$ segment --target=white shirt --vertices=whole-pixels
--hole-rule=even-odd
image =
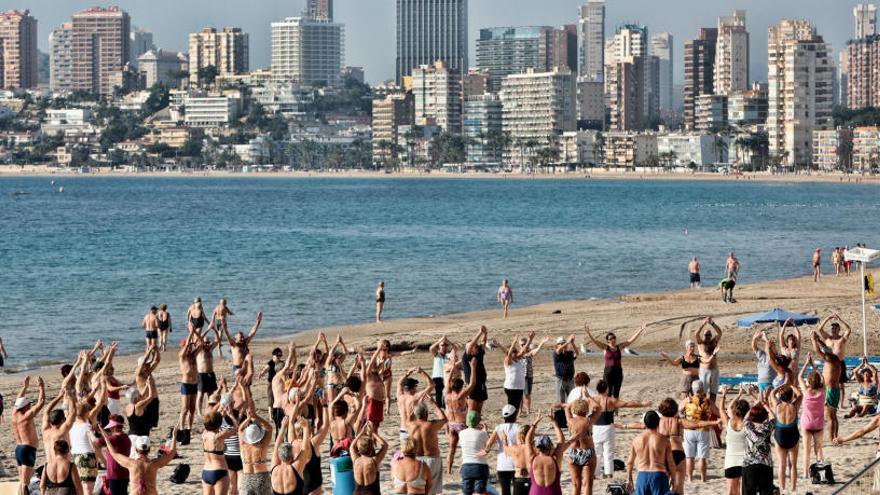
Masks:
[[[584,393],[582,387],[576,387],[568,394],[566,401],[567,404],[571,404],[577,400],[588,400],[589,396]],[[588,392],[595,395],[595,391],[590,391]]]
[[[70,452],[73,454],[93,454],[94,450],[89,442],[89,433],[92,426],[88,423],[75,422],[72,426],[69,433],[70,439]],[[69,415],[72,412],[68,412]]]
[[[505,378],[503,388],[511,390],[524,390],[526,382],[526,363],[525,358],[512,362],[510,366],[505,366]]]
[[[472,428],[467,428],[459,433],[459,442],[462,452],[462,464],[481,464],[488,465],[487,457],[484,450],[488,439],[488,435],[485,431]],[[480,454],[482,450],[483,455]]]
[[[516,423],[503,423],[496,426],[495,431],[497,438],[497,444],[498,450],[496,466],[497,471],[514,471],[515,467],[513,459],[504,452],[502,440],[502,436],[507,439],[508,445],[518,445],[518,436],[520,429],[520,425]]]
[[[449,356],[438,353],[434,358],[433,363],[432,378],[444,378],[444,374],[445,366],[449,360]]]

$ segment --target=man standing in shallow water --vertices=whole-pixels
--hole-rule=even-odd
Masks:
[[[698,260],[695,255],[688,264],[688,268],[690,280],[690,288],[700,288],[701,283],[700,274],[700,265]]]

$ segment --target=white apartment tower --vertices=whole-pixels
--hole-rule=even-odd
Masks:
[[[73,68],[72,51],[73,29],[72,23],[68,22],[63,24],[52,31],[49,37],[50,51],[50,89],[53,91],[69,91],[73,89]]]
[[[578,75],[586,81],[602,81],[604,77],[605,11],[605,5],[604,0],[590,0],[579,8],[578,36]]]
[[[877,10],[875,4],[858,4],[853,10],[855,25],[855,38],[860,39],[877,34]]]
[[[718,33],[715,56],[714,75],[714,82],[715,94],[728,95],[735,92],[748,90],[749,86],[749,34],[746,28],[746,11],[737,9],[731,16],[723,16],[718,19]]]
[[[415,113],[415,124],[422,126],[434,125],[439,127],[445,132],[457,134],[461,133],[462,98],[461,75],[457,70],[447,68],[443,61],[438,61],[432,66],[424,65],[412,71],[412,91],[414,99]]]
[[[833,101],[833,63],[825,41],[808,21],[798,20],[783,20],[780,24],[769,28],[768,45],[769,108],[767,122],[770,152],[783,158],[782,163],[786,165],[806,165],[811,163],[813,130],[831,129],[833,125],[832,113]]]
[[[651,36],[651,55],[657,57],[659,68],[659,79],[658,83],[659,91],[659,108],[662,113],[668,113],[674,111],[673,104],[674,99],[673,92],[673,81],[674,55],[673,36],[667,32],[661,32]]]
[[[397,43],[396,80],[399,85],[404,77],[411,75],[413,69],[442,60],[448,68],[464,73],[468,70],[468,0],[396,0],[396,39]]]
[[[344,25],[325,20],[297,17],[292,17],[271,24],[272,48],[271,63],[272,77],[275,82],[290,82],[306,85],[315,85],[324,84],[335,87],[340,83],[341,73],[344,63]]]

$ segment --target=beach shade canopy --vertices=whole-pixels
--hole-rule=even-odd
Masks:
[[[765,313],[755,313],[737,321],[738,326],[744,328],[748,328],[757,323],[777,323],[781,324],[790,319],[796,327],[806,324],[815,324],[819,322],[819,317],[790,312],[779,308],[775,308]]]

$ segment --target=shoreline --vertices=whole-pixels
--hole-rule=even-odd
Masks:
[[[600,168],[573,172],[528,175],[511,173],[456,173],[436,172],[432,173],[376,172],[362,170],[346,171],[326,171],[254,172],[250,173],[226,171],[188,172],[141,172],[103,171],[99,169],[87,174],[80,174],[71,169],[53,169],[43,166],[20,166],[1,165],[0,170],[0,179],[9,177],[30,178],[56,177],[61,178],[228,178],[272,178],[297,179],[318,178],[357,179],[491,179],[522,180],[603,180],[688,181],[803,183],[880,184],[880,176],[832,173],[790,174],[773,174],[766,172],[756,172],[739,176],[700,172],[693,173],[640,171],[634,172],[605,170]]]

